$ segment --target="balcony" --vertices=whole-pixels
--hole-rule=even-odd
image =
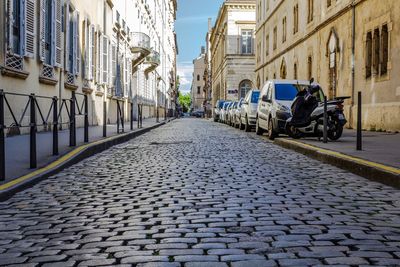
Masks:
[[[150,65],[145,69],[145,71],[146,75],[147,74],[155,70],[160,64],[160,54],[156,51],[153,50],[150,55],[147,56],[144,62],[144,64]]]
[[[132,63],[133,67],[134,68],[135,68],[142,63],[145,59],[151,52],[150,42],[150,38],[147,34],[140,32],[132,32],[130,35],[130,46],[131,52],[135,54],[139,54],[136,59],[134,59]]]

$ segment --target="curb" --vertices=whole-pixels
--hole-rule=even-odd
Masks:
[[[15,194],[28,188],[29,188],[53,175],[58,173],[66,168],[71,166],[89,157],[106,150],[114,146],[128,141],[138,136],[142,135],[167,123],[174,119],[170,119],[168,120],[149,127],[140,129],[136,131],[114,136],[91,143],[80,146],[71,151],[57,160],[44,167],[34,171],[33,172],[18,178],[0,186],[0,202],[4,201],[10,198]]]
[[[285,148],[290,149],[310,157],[335,166],[371,180],[400,189],[400,169],[354,157],[334,151],[321,148],[292,140],[284,139],[276,139],[273,143]]]

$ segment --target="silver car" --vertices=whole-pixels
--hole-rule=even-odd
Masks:
[[[236,102],[233,102],[229,108],[228,119],[227,124],[228,124],[233,127],[234,125],[234,121],[235,111],[237,108],[238,102],[234,101]]]
[[[241,130],[245,130],[247,132],[251,131],[251,128],[253,128],[256,126],[256,122],[257,108],[259,99],[260,91],[255,89],[251,89],[246,95],[242,104],[242,105],[240,113],[240,126],[239,126]]]
[[[242,105],[244,101],[244,98],[241,98],[238,103],[236,109],[234,110],[233,121],[233,127],[238,128],[239,128],[240,122],[240,113]]]

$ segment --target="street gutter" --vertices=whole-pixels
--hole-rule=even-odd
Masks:
[[[400,169],[393,167],[347,155],[342,153],[318,147],[293,140],[278,138],[280,139],[275,139],[274,144],[278,145],[285,148],[290,149],[310,157],[335,166],[371,180],[378,182],[400,189]]]

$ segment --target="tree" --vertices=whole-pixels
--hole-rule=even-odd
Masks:
[[[189,93],[184,94],[180,93],[179,94],[179,102],[182,107],[183,112],[188,112],[190,110],[191,102],[191,94]]]

